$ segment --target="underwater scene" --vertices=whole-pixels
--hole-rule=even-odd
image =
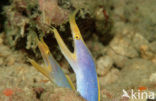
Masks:
[[[156,5],[156,0],[0,0],[0,101],[156,101]]]

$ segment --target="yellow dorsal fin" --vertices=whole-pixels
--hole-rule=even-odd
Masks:
[[[48,70],[45,70],[47,69],[40,66],[40,65],[33,60],[31,59],[29,59],[29,61],[33,66],[34,67],[40,72],[48,78],[51,79],[49,78],[49,74]]]
[[[98,85],[98,101],[100,101],[100,90],[99,79],[97,77]]]
[[[50,71],[48,72],[52,72],[52,69],[50,64],[49,57],[51,55],[50,51],[48,47],[42,38],[41,41],[38,41],[38,46],[42,55],[43,58],[47,66],[47,69]]]
[[[73,83],[68,75],[65,75],[73,91],[74,89],[75,91],[75,87]]]

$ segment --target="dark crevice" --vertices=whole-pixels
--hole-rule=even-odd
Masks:
[[[42,98],[41,97],[41,96],[45,90],[43,88],[37,87],[39,88],[33,88],[34,93],[35,92],[37,100],[38,99]]]
[[[70,73],[74,73],[73,69],[70,67],[68,69]]]
[[[113,66],[119,70],[122,70],[122,68],[118,66],[114,63]]]
[[[106,33],[103,35],[99,35],[100,40],[99,38],[100,42],[103,42],[101,43],[105,46],[109,45],[109,44],[113,38],[114,37],[113,34],[109,33],[108,34]]]
[[[156,98],[152,99],[148,99],[145,101],[156,101]]]
[[[0,32],[3,32],[4,30],[4,23],[6,19],[7,18],[3,15],[4,11],[3,10],[4,6],[9,5],[10,5],[10,0],[0,0]]]

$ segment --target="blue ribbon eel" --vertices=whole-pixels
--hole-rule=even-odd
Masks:
[[[40,42],[37,38],[38,43],[38,47],[40,51],[45,64],[45,66],[43,67],[38,64],[34,60],[30,59],[29,60],[32,65],[40,72],[45,76],[51,81],[55,83],[57,86],[71,89],[75,90],[75,88],[70,79],[67,75],[65,75],[61,68],[60,67],[60,66],[56,61],[50,52],[49,48],[48,47],[44,41],[43,42],[43,38]]]
[[[71,29],[74,42],[74,51],[73,53],[69,50],[59,34],[57,30],[58,29],[52,28],[52,30],[54,33],[56,39],[61,51],[71,66],[74,71],[76,75],[76,80],[77,90],[83,98],[87,100],[88,101],[100,101],[100,89],[98,80],[96,70],[94,61],[92,56],[90,52],[85,44],[85,43],[82,37],[79,29],[77,25],[75,20],[75,16],[78,11],[77,9],[73,14],[71,14],[69,19],[70,27]]]

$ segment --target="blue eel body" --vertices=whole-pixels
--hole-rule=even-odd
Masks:
[[[94,61],[92,56],[90,52],[84,42],[78,27],[75,21],[75,16],[77,12],[76,10],[70,17],[69,20],[70,25],[74,42],[74,51],[73,53],[69,50],[64,42],[56,29],[54,27],[52,30],[54,33],[55,37],[57,41],[61,51],[74,71],[76,75],[76,80],[77,90],[83,98],[87,100],[88,101],[100,101],[100,90],[97,75]],[[75,88],[68,76],[65,75],[62,70],[60,66],[53,57],[49,50],[48,46],[43,42],[45,41],[40,41],[39,40],[38,45],[46,66],[44,67],[42,67],[35,62],[34,60],[30,59],[31,64],[38,70],[52,81],[57,85],[61,87],[69,88],[71,89],[75,89]]]

